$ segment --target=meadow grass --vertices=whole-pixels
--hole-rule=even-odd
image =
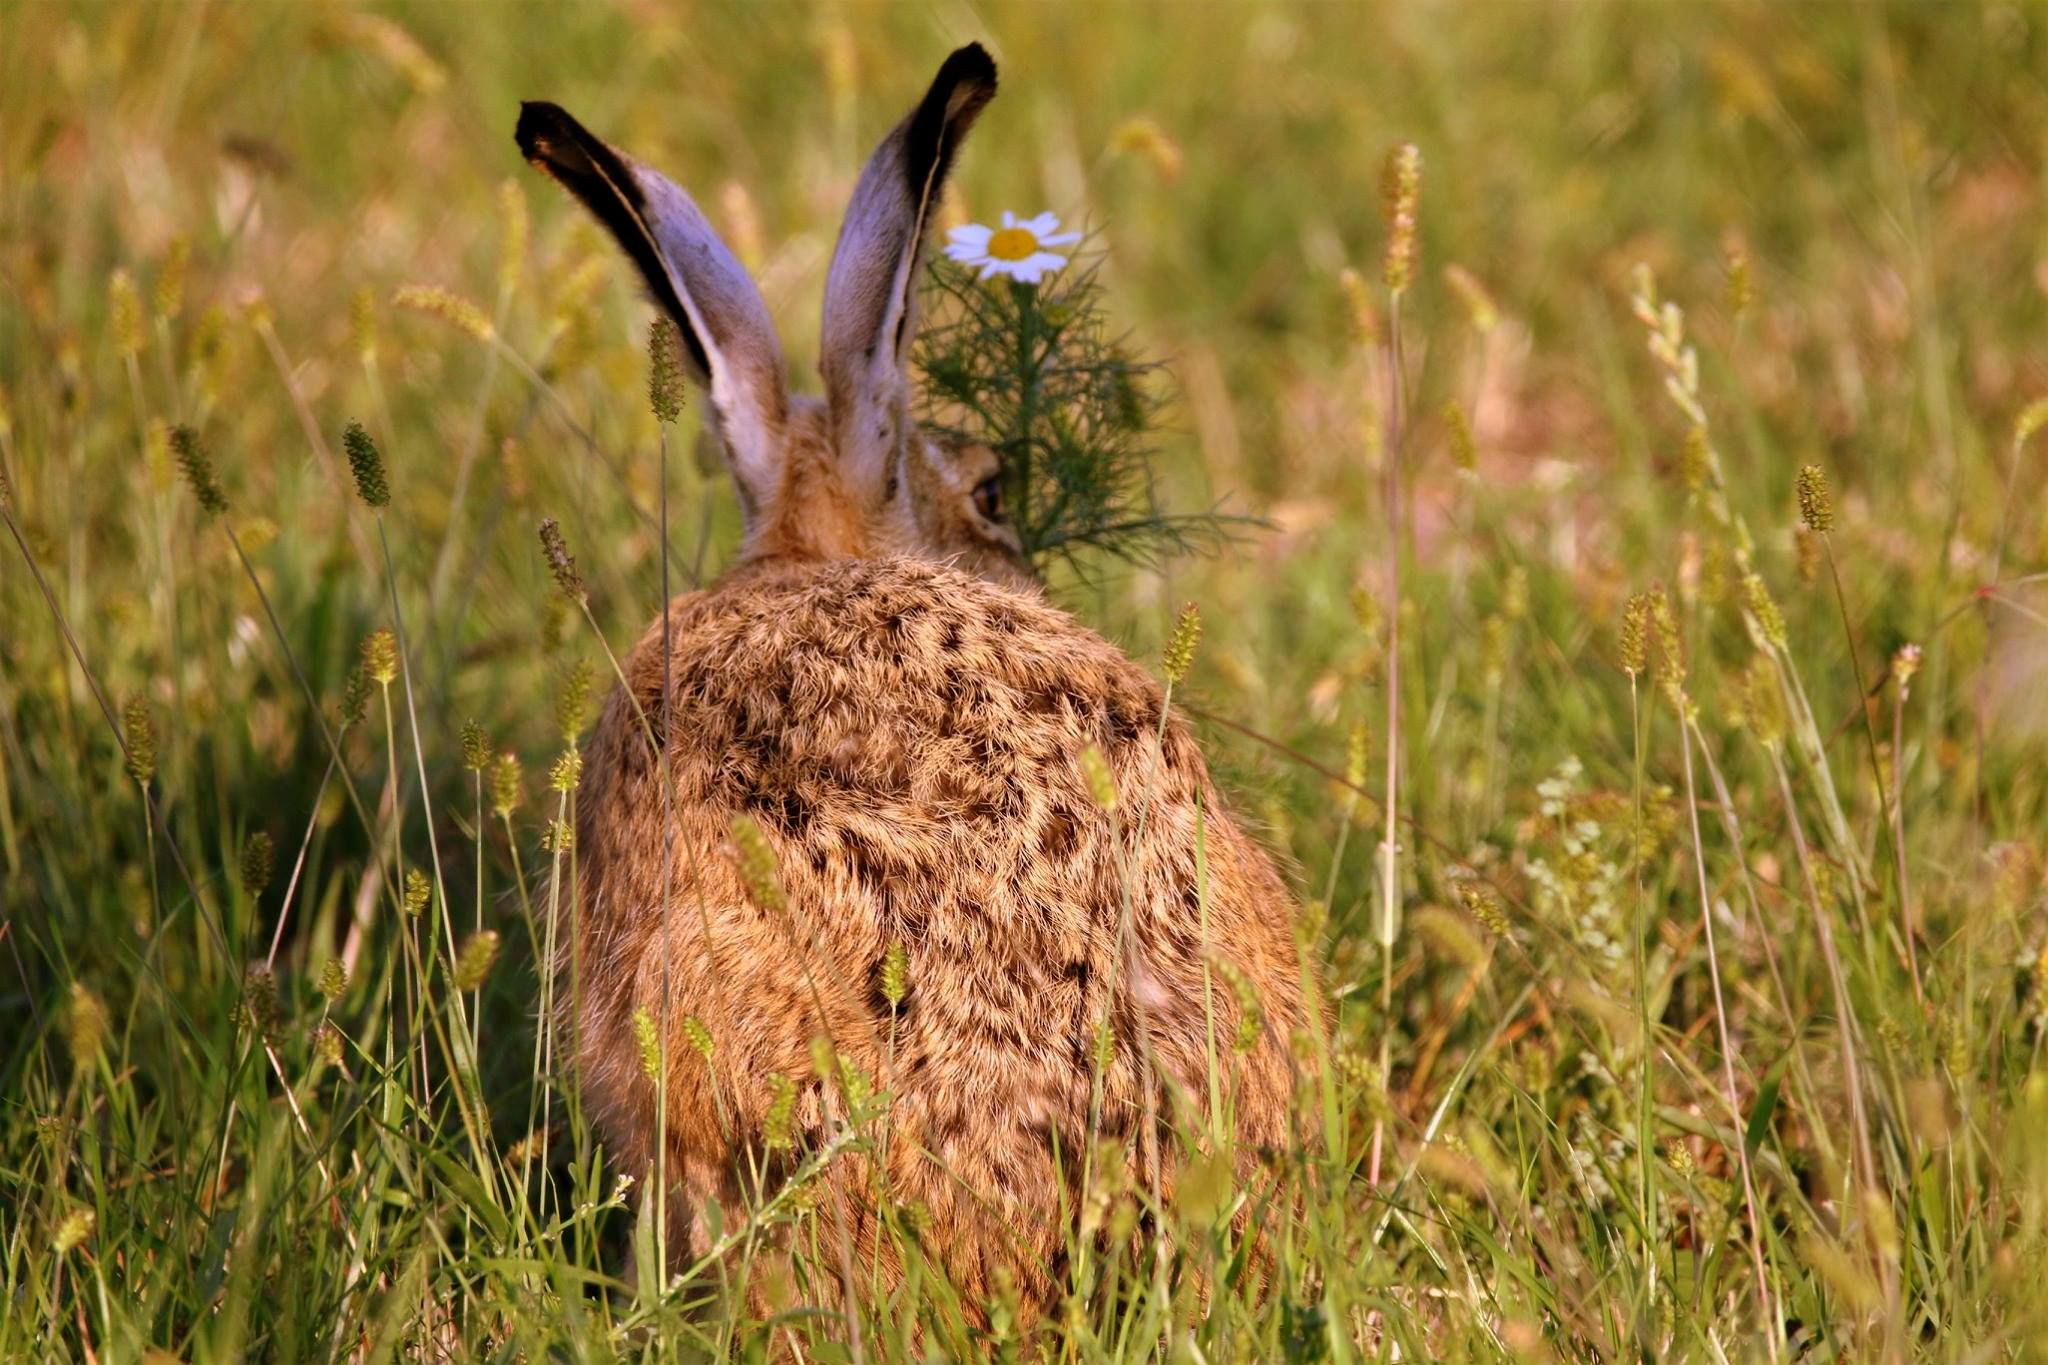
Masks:
[[[703,1359],[2023,1358],[2048,1349],[2048,922],[2042,853],[2048,841],[2048,358],[2048,23],[2037,8],[1433,6],[156,6],[48,2],[0,12],[0,1359]],[[646,403],[648,314],[609,243],[516,158],[516,101],[549,97],[690,186],[761,282],[793,358],[813,356],[823,268],[859,160],[957,42],[992,47],[1005,85],[960,162],[952,214],[1052,208],[1093,228],[1107,308],[1169,372],[1154,469],[1167,508],[1261,517],[1219,551],[1138,567],[1087,554],[1055,568],[1051,594],[1170,679],[1234,802],[1290,870],[1306,974],[1329,1001],[1329,1028],[1299,1039],[1301,1140],[1248,1185],[1208,1159],[1162,1204],[1156,1181],[1088,1164],[1062,1303],[1034,1324],[1006,1297],[965,1305],[918,1255],[946,1229],[891,1208],[910,1276],[893,1292],[850,1263],[816,1214],[817,1172],[888,1142],[887,1098],[843,1076],[849,1110],[812,1151],[775,1114],[753,1194],[668,1283],[655,1273],[666,1232],[587,1127],[543,970],[576,884],[577,751],[601,691],[663,597],[711,578],[734,549],[738,514],[686,408],[670,427]],[[1382,166],[1398,144],[1419,149],[1419,196],[1383,198]],[[652,1045],[649,1075],[702,1063]],[[1169,638],[1192,600],[1203,637]]]

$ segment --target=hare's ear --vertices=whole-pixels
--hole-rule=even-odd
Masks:
[[[783,360],[771,319],[755,284],[688,195],[667,178],[609,147],[552,102],[523,102],[515,136],[523,155],[569,190],[609,230],[639,270],[655,301],[679,327],[694,379],[709,392],[714,433],[724,446],[750,526],[779,488],[787,398]]]
[[[828,274],[821,337],[821,364],[840,461],[856,486],[878,493],[903,445],[909,421],[908,349],[914,337],[913,311],[925,238],[956,151],[978,114],[996,93],[997,73],[991,57],[976,43],[950,54],[921,102],[876,148],[855,187]]]

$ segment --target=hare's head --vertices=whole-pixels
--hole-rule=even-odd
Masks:
[[[1032,570],[1003,508],[1001,468],[990,447],[944,440],[921,429],[913,416],[909,355],[924,246],[952,159],[974,120],[996,91],[996,67],[982,47],[970,44],[949,56],[923,99],[877,147],[856,185],[828,272],[821,335],[822,400],[789,394],[781,348],[762,297],[742,266],[681,187],[598,140],[556,104],[524,103],[515,136],[524,155],[574,194],[617,239],[682,335],[687,366],[710,399],[706,419],[736,483],[746,527],[744,558],[829,558],[908,554],[944,561],[1000,582],[1031,582]]]

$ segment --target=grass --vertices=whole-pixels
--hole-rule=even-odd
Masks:
[[[0,912],[0,1357],[110,1360],[357,1357],[894,1359],[987,1352],[1020,1359],[2029,1357],[2048,1348],[2038,1269],[2048,1252],[2048,741],[2036,699],[2048,661],[2047,410],[2044,23],[2030,8],[1232,6],[511,9],[50,4],[0,8]],[[810,1208],[815,1172],[886,1138],[886,1096],[865,1096],[820,1150],[792,1155],[679,1282],[641,1274],[657,1238],[595,1143],[543,1008],[549,909],[573,894],[575,753],[593,698],[662,595],[716,572],[737,537],[731,494],[691,453],[691,413],[664,439],[644,403],[646,314],[608,244],[518,163],[509,131],[520,96],[553,97],[691,186],[761,279],[793,357],[812,355],[823,266],[858,161],[954,43],[990,41],[1006,82],[959,167],[963,211],[1052,208],[1095,229],[1114,321],[1172,370],[1155,471],[1169,509],[1249,512],[1270,523],[1210,556],[1060,569],[1053,595],[1143,659],[1157,660],[1183,600],[1202,607],[1202,644],[1176,688],[1227,787],[1289,869],[1333,1033],[1303,1040],[1302,1144],[1274,1160],[1270,1267],[1248,1274],[1240,1189],[1219,1162],[1162,1209],[1149,1181],[1090,1180],[1068,1300],[1036,1326],[916,1273],[895,1298],[856,1292]],[[1382,281],[1381,161],[1404,140],[1423,155],[1414,270],[1395,312]],[[358,502],[342,433],[358,420],[383,454],[389,507]],[[554,589],[534,529],[551,516],[578,560],[583,610]],[[1800,469],[1828,481],[1831,515],[1801,524]],[[225,510],[192,496],[203,461]],[[900,1210],[897,1237],[944,1237]]]

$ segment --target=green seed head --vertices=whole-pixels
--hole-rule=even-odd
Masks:
[[[681,1025],[685,1038],[693,1049],[708,1063],[712,1058],[714,1051],[714,1041],[708,1027],[700,1017],[693,1014],[685,1017]]]
[[[101,1053],[109,1028],[108,1014],[99,997],[81,981],[74,981],[71,986],[63,1016],[63,1030],[67,1047],[75,1067],[82,1070],[94,1065]]]
[[[323,997],[331,1003],[337,1002],[346,994],[348,986],[347,969],[339,956],[328,957],[322,967],[318,983],[318,988]]]
[[[343,434],[343,446],[354,477],[358,492],[365,504],[374,509],[381,509],[389,504],[390,492],[382,456],[374,441],[360,422],[351,422]]]
[[[881,977],[881,987],[884,998],[893,1010],[901,1005],[907,995],[908,983],[908,969],[907,950],[899,940],[890,943],[884,955]]]
[[[215,477],[210,457],[198,435],[191,427],[182,425],[172,428],[170,435],[172,453],[202,509],[210,514],[218,515],[228,510],[227,500]]]
[[[1382,274],[1387,287],[1397,293],[1406,289],[1412,281],[1416,254],[1416,235],[1422,160],[1419,150],[1414,144],[1404,142],[1394,147],[1385,164],[1382,181],[1382,207],[1388,236]]]
[[[417,868],[407,870],[404,881],[403,894],[403,908],[408,915],[417,917],[425,912],[432,897],[432,886],[428,877]]]
[[[1097,745],[1089,744],[1080,754],[1080,766],[1091,797],[1096,805],[1105,812],[1114,810],[1118,802],[1118,792],[1115,777],[1108,760]]]
[[[124,708],[122,729],[126,755],[125,764],[129,776],[139,784],[147,785],[155,776],[157,761],[157,735],[152,713],[146,701],[138,696],[129,699]]]
[[[126,269],[116,269],[110,278],[108,291],[109,329],[119,353],[124,360],[133,359],[143,346],[143,308],[141,299],[133,278]]]
[[[1833,529],[1834,515],[1831,491],[1824,471],[1817,464],[1808,464],[1801,469],[1797,477],[1797,497],[1802,523],[1811,531],[1824,534]]]
[[[461,746],[463,765],[468,771],[480,774],[491,761],[491,744],[483,728],[475,719],[465,721],[461,734]]]
[[[383,687],[387,687],[398,679],[399,659],[396,635],[388,628],[377,628],[364,639],[361,652],[364,668],[371,680]]]
[[[1786,627],[1782,614],[1761,577],[1753,572],[1743,577],[1744,602],[1759,630],[1772,647],[1781,650],[1786,649],[1788,640]]]
[[[663,317],[657,319],[650,333],[649,352],[649,393],[652,412],[658,422],[666,426],[679,420],[685,391],[682,364],[682,344],[679,330],[673,320]]]
[[[770,1085],[773,1095],[764,1119],[762,1128],[764,1145],[771,1151],[794,1148],[794,1115],[798,1089],[793,1079],[784,1073],[777,1072],[770,1077]]]
[[[749,897],[763,910],[778,913],[787,908],[786,894],[779,877],[778,860],[774,849],[762,827],[749,816],[740,815],[733,821],[732,832],[739,875]]]
[[[574,557],[569,553],[556,518],[548,517],[539,522],[538,534],[544,557],[557,587],[564,597],[579,604],[587,600],[586,588]]]
[[[644,1006],[635,1010],[632,1017],[632,1025],[642,1072],[650,1082],[658,1082],[662,1072],[662,1051],[658,1032],[654,1019]]]
[[[242,849],[239,869],[242,888],[252,899],[259,896],[268,886],[273,878],[275,865],[275,844],[268,832],[258,831],[250,835]]]

